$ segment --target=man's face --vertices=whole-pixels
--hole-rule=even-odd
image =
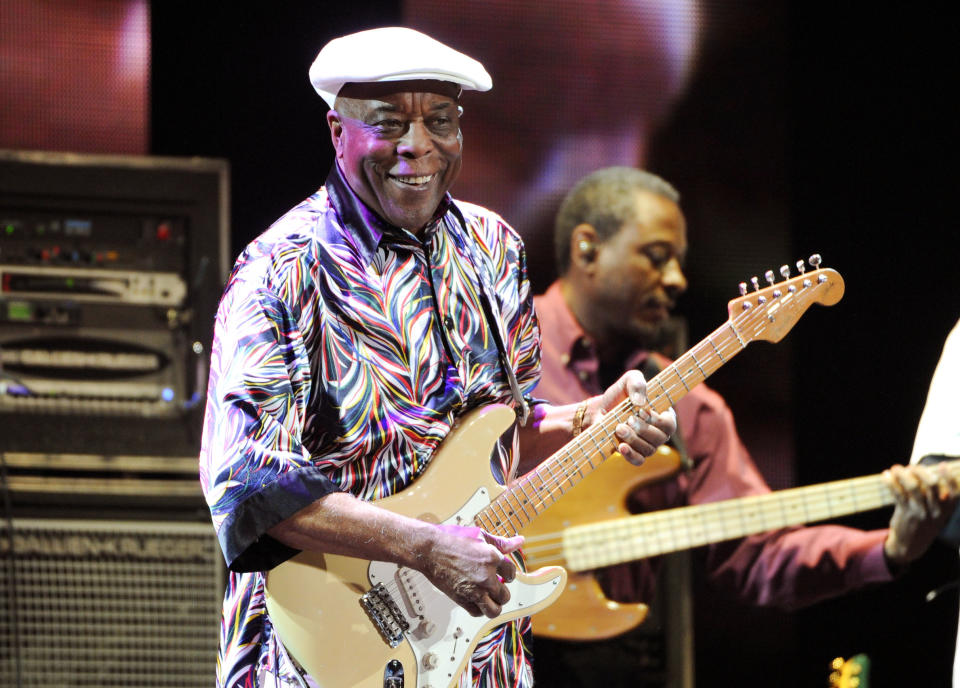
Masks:
[[[629,222],[609,239],[598,246],[590,286],[589,300],[593,314],[593,335],[606,341],[608,345],[650,345],[655,341],[677,298],[688,286],[681,267],[687,250],[685,219],[677,204],[659,195],[644,191],[637,191],[636,222]]]
[[[343,88],[327,118],[339,165],[351,189],[376,213],[392,224],[417,233],[429,222],[444,196],[455,180],[460,170],[462,146],[459,134],[458,88],[453,84],[435,81],[405,81],[383,84],[353,84]]]

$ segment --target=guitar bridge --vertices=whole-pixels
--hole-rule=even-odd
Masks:
[[[410,625],[398,606],[382,583],[378,583],[360,597],[360,603],[386,642],[393,648],[398,646],[403,640],[403,633],[409,629]]]

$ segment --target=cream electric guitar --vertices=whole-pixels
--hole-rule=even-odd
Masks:
[[[692,506],[680,507],[571,527],[555,533],[525,531],[527,563],[531,565],[561,564],[570,569],[570,587],[555,604],[534,619],[534,632],[539,635],[570,640],[596,640],[621,634],[642,623],[647,611],[644,604],[620,604],[607,600],[591,570],[800,524],[804,524],[876,509],[893,504],[894,498],[878,474]],[[947,462],[952,474],[960,473],[959,460]],[[601,467],[596,478],[614,466]]]
[[[474,618],[437,589],[421,573],[389,563],[305,551],[267,573],[266,607],[280,639],[292,657],[326,688],[442,688],[456,684],[479,640],[494,626],[544,609],[560,595],[567,576],[560,566],[519,574],[509,586],[511,598],[497,619]],[[615,427],[635,413],[635,408],[626,399],[534,470],[505,487],[498,484],[489,471],[489,458],[495,442],[516,419],[512,409],[498,404],[466,413],[453,429],[421,476],[402,492],[377,502],[378,506],[430,522],[477,526],[501,536],[513,536],[616,451]],[[650,406],[661,413],[754,340],[780,341],[812,303],[835,304],[843,294],[843,279],[832,269],[817,269],[774,285],[773,272],[766,273],[770,286],[749,293],[741,284],[742,295],[729,303],[729,321],[647,383]],[[818,267],[818,255],[809,261]]]

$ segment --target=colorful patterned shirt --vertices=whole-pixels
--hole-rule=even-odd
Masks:
[[[230,571],[222,616],[218,686],[301,686],[301,682],[275,633],[264,606],[264,572],[297,553],[267,535],[267,530],[324,495],[339,489],[369,501],[404,490],[425,468],[459,413],[489,403],[514,403],[496,343],[498,333],[523,393],[528,395],[539,377],[539,332],[533,312],[522,240],[501,218],[483,208],[446,198],[420,238],[389,224],[370,211],[350,189],[335,165],[324,187],[282,217],[243,252],[233,269],[217,313],[200,464],[201,482]],[[498,627],[478,645],[472,660],[474,686],[529,686],[528,619]]]

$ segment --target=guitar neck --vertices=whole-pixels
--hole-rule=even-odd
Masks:
[[[786,527],[867,511],[892,504],[895,500],[879,475],[872,475],[700,505],[682,507],[592,524],[567,528],[563,533],[563,550],[568,568],[577,571],[590,570]],[[956,473],[960,468],[960,462],[950,462],[950,471]]]
[[[779,341],[813,302],[836,304],[843,292],[843,283],[838,273],[829,269],[821,269],[802,277],[795,277],[783,283],[741,296],[728,304],[729,319],[725,323],[647,383],[648,405],[657,412],[665,411],[746,347],[749,342],[759,339]],[[511,484],[504,492],[474,517],[474,522],[488,531],[499,535],[513,536],[615,452],[618,443],[614,434],[615,428],[635,413],[636,409],[629,400],[624,400],[556,453],[541,463],[537,468]]]
[[[618,442],[613,432],[618,424],[626,421],[637,410],[628,400],[624,400],[559,451],[544,461],[535,469],[513,483],[499,497],[475,517],[475,522],[491,532],[501,535],[514,535],[614,453]],[[665,411],[743,349],[746,345],[734,325],[729,321],[646,383],[649,406],[659,413]]]

